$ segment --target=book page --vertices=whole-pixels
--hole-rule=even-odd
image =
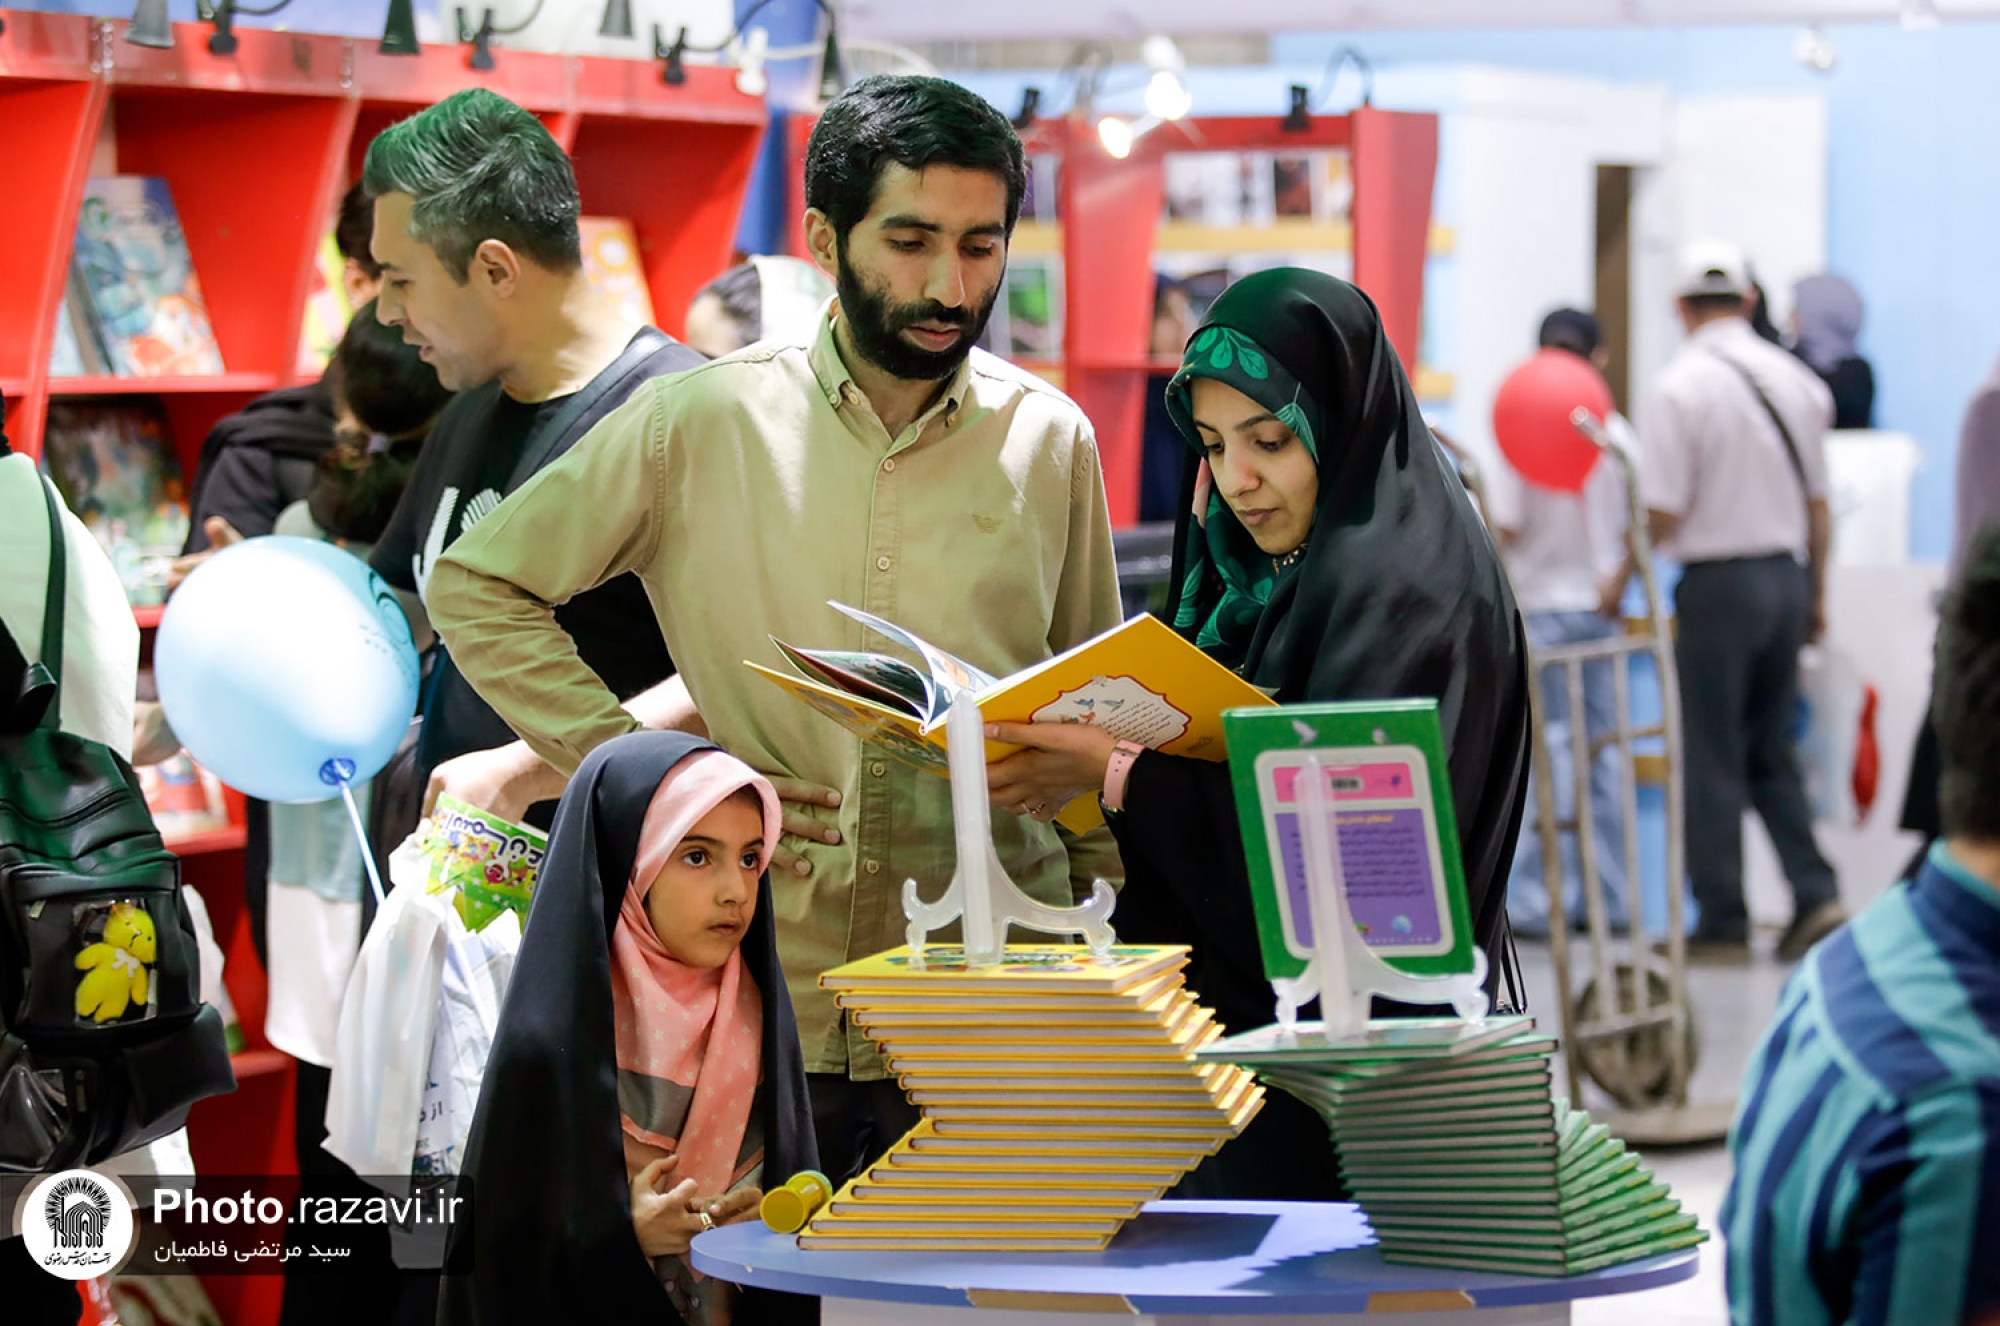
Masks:
[[[916,653],[926,664],[933,689],[930,722],[941,723],[953,697],[960,691],[980,692],[995,685],[996,677],[934,646],[896,624],[860,609],[829,600],[829,606]]]

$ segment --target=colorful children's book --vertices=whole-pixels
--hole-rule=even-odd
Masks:
[[[304,313],[296,370],[302,376],[317,377],[329,362],[355,310],[349,305],[344,278],[345,262],[333,234],[324,235],[316,251]]]
[[[1435,701],[1428,699],[1297,705],[1231,711],[1223,719],[1265,969],[1272,979],[1298,979],[1315,953],[1301,830],[1296,809],[1298,777],[1308,754],[1322,765],[1331,820],[1329,839],[1337,848],[1348,911],[1370,948],[1392,965],[1417,976],[1471,972],[1474,946],[1449,780]]]
[[[578,219],[584,271],[590,282],[617,301],[620,313],[628,320],[650,325],[653,321],[654,312],[640,257],[636,234],[630,221],[621,217],[584,217]]]
[[[79,213],[75,244],[74,268],[88,296],[111,370],[119,376],[145,376],[219,374],[224,369],[182,227],[166,181],[156,177],[116,176],[89,180]]]
[[[49,370],[50,377],[74,377],[105,374],[109,371],[88,298],[80,289],[73,267],[65,285],[64,299],[56,314]]]
[[[945,720],[952,699],[962,691],[971,691],[987,721],[1086,723],[1151,749],[1217,761],[1224,759],[1223,711],[1272,704],[1264,695],[1151,616],[1140,615],[1057,656],[1000,679],[873,614],[834,602],[834,607],[907,651],[907,656],[862,651],[801,648],[773,638],[773,643],[796,670],[796,676],[749,661],[745,664],[867,740],[880,742],[908,763],[946,775]],[[1094,795],[1073,801],[1057,818],[1072,831],[1086,831],[1103,821]],[[989,741],[989,762],[1017,748]]]
[[[183,548],[189,528],[186,494],[165,414],[156,398],[135,397],[97,400],[60,400],[49,404],[42,464],[74,512],[108,554],[132,604],[140,606],[164,603],[169,563]]]
[[[954,992],[1033,990],[1063,991],[1075,994],[1120,994],[1150,976],[1184,966],[1190,949],[1181,945],[1118,945],[1099,958],[1083,945],[1008,945],[1004,962],[988,967],[967,967],[962,945],[940,944],[926,947],[920,955],[903,946],[829,970],[820,977],[820,986],[833,991],[860,990]]]

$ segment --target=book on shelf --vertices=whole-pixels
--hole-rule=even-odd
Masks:
[[[331,359],[355,310],[349,303],[345,282],[345,258],[341,255],[334,235],[329,231],[316,248],[309,276],[310,283],[303,315],[296,370],[301,376],[316,377],[322,373]]]
[[[183,750],[158,763],[134,767],[141,790],[159,833],[171,839],[228,828],[229,822],[224,790],[219,780]]]
[[[114,176],[89,180],[78,215],[73,262],[111,371],[118,376],[171,376],[217,374],[225,371],[185,237],[166,179],[156,177]]]
[[[616,301],[621,315],[629,321],[650,325],[654,318],[654,311],[640,257],[636,233],[631,222],[624,217],[584,216],[578,219],[579,236],[585,275],[592,284]]]
[[[63,301],[56,312],[49,370],[51,378],[67,378],[106,374],[110,371],[86,295],[81,291],[73,264],[66,279]]]
[[[1270,699],[1150,615],[1139,615],[1060,654],[1000,679],[878,616],[834,602],[833,607],[906,650],[908,657],[876,652],[799,647],[773,637],[773,643],[795,671],[790,674],[746,660],[746,665],[864,739],[878,742],[903,761],[948,776],[945,723],[953,697],[969,691],[986,721],[1091,723],[1115,737],[1168,753],[1218,761],[1225,757],[1222,714],[1227,709],[1273,705]],[[1056,818],[1078,833],[1103,823],[1095,795],[1073,800]],[[993,761],[1018,748],[989,740],[986,758]]]
[[[1053,256],[1025,255],[1010,262],[1004,277],[1005,345],[1004,358],[1054,359],[1061,356],[1062,340],[1061,316],[1062,298],[1060,259]]]
[[[164,603],[169,562],[180,553],[189,531],[186,494],[164,411],[156,399],[138,398],[56,401],[49,405],[41,464],[64,496],[66,503],[106,551],[134,607]]]

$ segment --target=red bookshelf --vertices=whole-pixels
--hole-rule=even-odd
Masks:
[[[584,212],[632,219],[659,324],[677,333],[692,292],[728,265],[745,188],[767,118],[762,100],[737,93],[729,70],[693,66],[684,85],[664,86],[656,62],[506,52],[492,72],[471,71],[459,46],[429,47],[414,57],[383,57],[374,42],[242,28],[234,56],[209,54],[206,24],[179,24],[171,51],[126,44],[124,20],[0,9],[0,124],[7,126],[6,199],[0,219],[0,383],[12,445],[39,456],[51,398],[146,395],[161,400],[181,466],[191,479],[202,441],[217,420],[265,392],[297,382],[296,351],[314,255],[375,134],[464,86],[486,85],[535,112],[575,158]],[[83,190],[93,173],[156,175],[168,179],[227,372],[200,378],[49,378],[47,366]],[[235,1058],[238,1091],[197,1105],[189,1120],[196,1165],[208,1173],[289,1173],[293,1168],[293,1062],[262,1039],[266,987],[243,897],[242,799],[232,794],[230,827],[169,842],[208,908],[225,955],[225,977],[249,1046]],[[224,1320],[246,1326],[276,1321],[281,1281],[273,1277],[223,1277],[205,1285]],[[135,609],[148,646],[161,608]]]

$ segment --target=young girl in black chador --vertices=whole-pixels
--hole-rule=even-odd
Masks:
[[[455,1228],[450,1257],[472,1259],[447,1278],[438,1320],[448,1323],[545,1323],[583,1318],[712,1326],[812,1318],[812,1301],[743,1291],[694,1274],[685,1259],[691,1239],[708,1227],[754,1216],[762,1185],[818,1165],[801,1055],[775,945],[767,867],[780,824],[777,795],[762,776],[704,740],[676,733],[644,731],[607,742],[584,760],[558,808],[481,1091],[464,1167],[472,1226]]]

